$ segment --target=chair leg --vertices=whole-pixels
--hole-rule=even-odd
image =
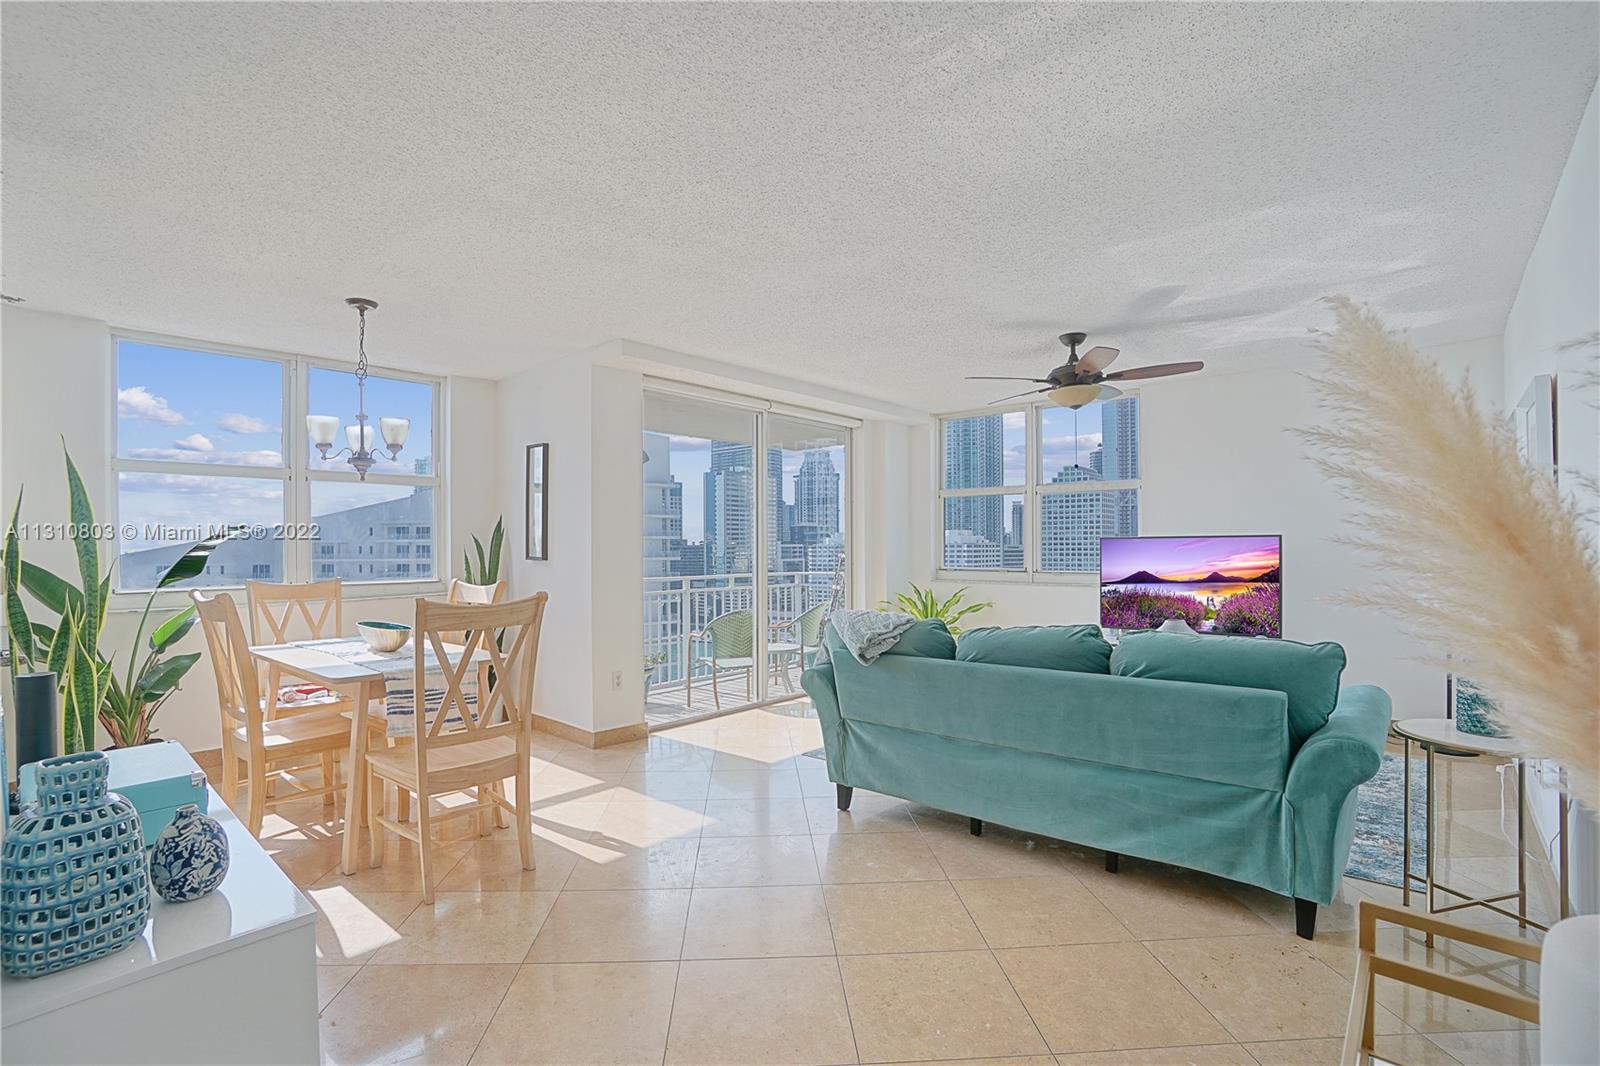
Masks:
[[[334,752],[330,750],[322,755],[322,765],[323,783],[329,790],[324,796],[324,808],[335,806],[335,793],[337,787]]]
[[[477,824],[479,837],[490,837],[493,827],[493,812],[491,808],[497,809],[497,805],[493,803],[494,788],[493,784],[479,784],[474,791],[478,805]]]
[[[425,904],[433,904],[434,898],[432,849],[433,845],[432,832],[432,819],[429,798],[419,794],[417,798],[418,850],[421,876],[422,900]],[[406,795],[406,789],[401,787],[402,796]]]
[[[505,807],[497,803],[493,807],[494,827],[503,829],[511,827],[510,816]],[[505,789],[503,781],[498,781],[493,784],[492,788],[493,794],[501,799],[505,799]]]
[[[230,747],[224,745],[222,752],[222,777],[223,795],[229,807],[237,812],[239,793],[239,763],[234,753]]]
[[[249,802],[246,823],[252,836],[259,838],[262,830],[268,786],[265,761],[261,754],[252,752],[249,765]]]
[[[385,846],[385,830],[380,820],[386,808],[386,798],[387,788],[385,782],[374,773],[369,778],[367,805],[367,813],[369,833],[369,868],[376,868],[382,865]]]
[[[718,688],[717,670],[715,662],[713,659],[710,677],[714,704],[715,709],[720,710],[720,696]]]
[[[535,868],[531,819],[531,774],[525,766],[516,776],[516,813],[518,842],[522,869],[531,870]]]

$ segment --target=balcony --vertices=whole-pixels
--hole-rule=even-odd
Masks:
[[[688,718],[738,707],[758,699],[754,676],[747,665],[722,666],[717,670],[714,691],[709,639],[697,635],[716,619],[735,612],[750,612],[754,603],[753,574],[752,573],[646,576],[644,596],[644,650],[647,674],[646,721],[653,728]],[[799,679],[803,666],[794,621],[806,611],[821,604],[843,602],[842,575],[833,570],[773,572],[767,578],[768,659],[767,664],[767,698],[801,694]]]

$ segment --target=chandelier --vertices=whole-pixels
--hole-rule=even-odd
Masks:
[[[373,449],[373,433],[365,407],[364,393],[368,367],[364,346],[366,327],[366,313],[378,306],[375,301],[364,298],[348,298],[345,302],[357,310],[360,319],[356,376],[358,391],[358,411],[355,424],[344,427],[348,447],[331,452],[340,424],[340,418],[329,415],[307,415],[306,422],[312,440],[325,462],[347,455],[349,465],[356,470],[361,481],[381,457],[392,461],[396,460],[409,434],[409,419],[394,417],[380,417],[377,423],[387,449]]]

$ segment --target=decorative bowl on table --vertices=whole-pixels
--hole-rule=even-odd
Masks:
[[[358,621],[356,625],[359,633],[373,651],[381,653],[390,653],[398,651],[405,646],[411,636],[412,626],[402,623],[383,621]]]

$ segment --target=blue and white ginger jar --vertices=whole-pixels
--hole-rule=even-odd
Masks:
[[[202,813],[195,804],[187,804],[178,808],[172,822],[161,831],[151,848],[150,859],[150,877],[154,889],[164,900],[175,903],[195,900],[211,892],[225,877],[229,864],[229,849],[225,832],[216,820]]]

